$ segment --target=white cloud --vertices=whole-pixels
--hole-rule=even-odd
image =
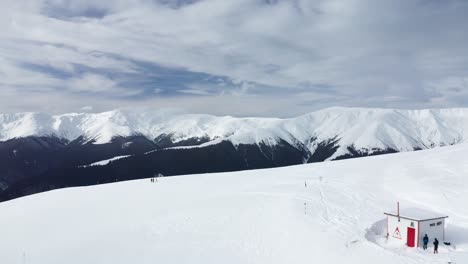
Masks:
[[[443,1],[325,0],[279,0],[267,5],[265,1],[240,0],[224,1],[211,0],[197,1],[106,0],[100,1],[80,0],[7,0],[0,3],[0,83],[11,100],[17,95],[17,108],[21,110],[19,98],[29,91],[37,96],[38,88],[68,100],[86,100],[97,93],[107,97],[103,100],[109,108],[123,102],[130,104],[144,104],[148,101],[161,100],[195,110],[204,108],[208,112],[213,112],[213,104],[221,107],[218,111],[229,114],[246,114],[244,109],[250,109],[252,114],[265,114],[263,110],[247,106],[249,102],[258,100],[272,104],[280,102],[294,115],[311,108],[335,105],[401,107],[468,106],[468,97],[455,95],[457,89],[464,93],[468,88],[458,83],[456,89],[432,87],[451,79],[464,79],[468,70],[468,36],[465,32],[468,25],[468,2],[453,0]],[[142,88],[124,83],[125,79],[113,78],[111,73],[126,74],[143,74],[134,61],[145,62],[239,80],[244,85],[226,94],[229,84],[218,92],[238,103],[237,108],[217,104],[215,100],[221,100],[213,87],[198,87],[200,81],[177,89],[183,97],[151,98],[127,101],[109,95],[133,96],[143,93]],[[41,71],[28,65],[42,65],[61,72],[54,75],[46,69]],[[252,83],[270,90],[254,95]],[[156,84],[151,93],[161,95],[165,87]],[[270,115],[283,115],[272,107]],[[1,98],[0,111],[7,111]],[[76,92],[85,93],[77,97]],[[300,98],[305,92],[308,96]]]
[[[184,89],[180,90],[177,90],[178,93],[190,94],[195,95],[210,95],[210,93],[206,91],[202,90],[192,89]]]
[[[85,106],[80,109],[80,110],[85,111],[92,111],[93,109],[93,107],[91,106]]]

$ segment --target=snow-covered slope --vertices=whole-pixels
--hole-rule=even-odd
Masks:
[[[103,160],[97,162],[91,163],[92,164],[82,166],[82,167],[95,166],[101,166],[106,165],[113,161],[128,157],[131,155],[124,155],[122,156],[117,156],[109,159]]]
[[[126,136],[141,134],[152,140],[162,136],[167,136],[175,143],[194,138],[202,138],[209,141],[220,139],[230,141],[235,145],[242,144],[258,144],[275,145],[281,139],[293,146],[305,147],[312,153],[321,142],[337,140],[336,144],[339,148],[330,159],[336,158],[349,152],[349,147],[370,153],[377,149],[381,150],[390,149],[397,151],[406,151],[465,142],[468,137],[468,109],[414,110],[365,109],[353,108],[330,108],[289,119],[261,118],[236,118],[228,116],[220,117],[208,115],[192,115],[146,110],[118,110],[94,114],[77,114],[51,115],[35,113],[7,114],[0,114],[0,141],[21,137],[53,135],[62,138],[73,140],[81,136],[98,144],[109,142],[114,136]]]
[[[467,144],[435,149],[348,160],[263,170],[164,178],[155,183],[145,180],[58,190],[0,203],[0,258],[2,263],[80,263],[204,263],[306,263],[391,264],[398,263],[425,264],[468,263],[468,166],[466,160]],[[392,246],[384,240],[385,225],[383,212],[394,208],[398,200],[402,207],[417,207],[448,215],[446,237],[456,248],[442,245],[439,256],[423,250]]]

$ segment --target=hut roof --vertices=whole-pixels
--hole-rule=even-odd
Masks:
[[[423,221],[439,219],[443,218],[447,218],[448,216],[443,214],[423,209],[419,208],[403,208],[405,209],[400,209],[400,218],[403,218],[416,221]],[[384,212],[384,214],[392,216],[398,217],[398,213],[395,211],[390,211],[388,212]]]

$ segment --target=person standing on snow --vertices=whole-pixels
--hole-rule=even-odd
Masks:
[[[428,246],[429,239],[427,234],[425,234],[425,236],[423,238],[423,249],[426,250],[427,248],[427,244]]]
[[[434,254],[438,254],[438,250],[439,240],[438,242],[437,238],[435,238],[433,243],[434,247]]]

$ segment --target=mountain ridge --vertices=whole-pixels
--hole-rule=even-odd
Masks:
[[[54,115],[39,113],[0,114],[0,141],[31,136],[53,136],[71,141],[81,137],[96,144],[108,143],[116,136],[124,137],[142,135],[151,140],[155,140],[159,137],[169,137],[173,144],[197,138],[203,143],[221,139],[231,142],[235,145],[244,144],[260,144],[275,145],[281,139],[292,145],[305,145],[311,153],[318,147],[311,139],[315,138],[319,142],[337,137],[340,147],[332,159],[342,155],[349,154],[348,147],[367,150],[390,148],[399,151],[410,151],[460,143],[468,138],[468,108],[404,110],[373,108],[354,108],[332,107],[292,118],[258,118],[254,117],[238,118],[230,116],[218,116],[199,114],[182,114],[153,110],[129,110],[119,109],[95,114],[77,113]]]
[[[68,114],[55,116],[35,113],[0,115],[0,140],[0,156],[0,202],[43,191],[74,186],[82,186],[145,178],[160,174],[167,176],[259,169],[369,156],[426,149],[466,142],[468,137],[468,109],[418,110],[361,109],[347,108],[330,108],[289,119],[269,118],[235,118],[230,116],[220,117],[208,115],[188,115],[170,112],[129,110],[117,110],[96,114]]]

